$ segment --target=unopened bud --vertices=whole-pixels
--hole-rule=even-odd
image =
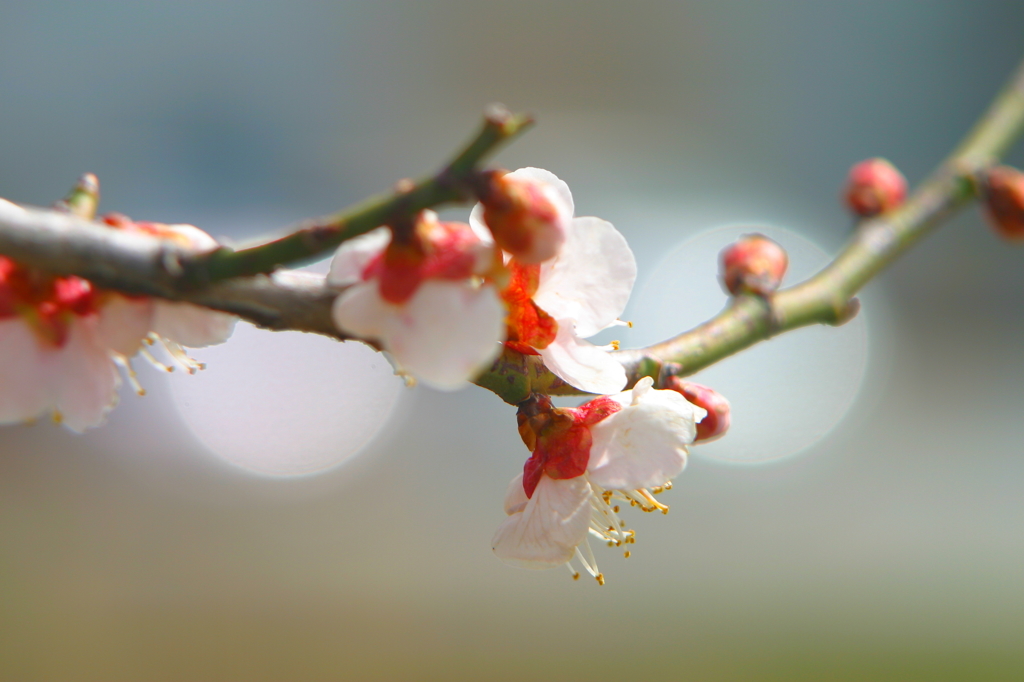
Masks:
[[[554,257],[565,240],[568,224],[571,219],[571,210],[548,183],[518,172],[501,174],[495,173],[491,174],[485,190],[481,192],[481,202],[483,206],[483,220],[491,232],[497,245],[525,265],[538,264]]]
[[[983,182],[983,190],[985,211],[993,228],[1002,238],[1013,241],[1024,241],[1024,173],[1014,168],[1006,166],[1000,166],[989,170],[985,175]]]
[[[84,173],[78,180],[76,184],[65,198],[54,203],[54,209],[62,212],[66,212],[88,220],[93,220],[99,203],[99,184],[98,179],[93,173]]]
[[[730,294],[735,295],[747,293],[765,296],[774,292],[780,285],[788,266],[788,257],[784,249],[774,241],[760,234],[752,234],[741,237],[738,241],[722,250],[720,260],[722,283]]]
[[[905,177],[887,160],[880,158],[873,158],[861,162],[851,167],[844,194],[846,206],[855,214],[862,217],[869,217],[892,210],[902,204],[906,195],[907,185]]]
[[[707,414],[701,421],[696,424],[696,437],[694,442],[708,442],[719,438],[724,435],[730,426],[731,418],[731,409],[729,401],[716,391],[703,385],[685,381],[678,377],[668,377],[665,383],[665,388],[679,392],[690,403],[706,410]]]

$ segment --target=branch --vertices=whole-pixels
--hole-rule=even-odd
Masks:
[[[813,324],[839,325],[851,319],[859,308],[859,302],[852,297],[876,275],[928,233],[979,195],[978,174],[997,161],[1024,130],[1024,66],[1023,62],[997,98],[961,144],[911,196],[899,209],[861,224],[848,244],[828,266],[805,282],[779,291],[769,298],[745,296],[734,299],[722,313],[702,325],[664,342],[642,349],[618,351],[616,355],[626,368],[631,383],[672,362],[672,373],[684,376],[692,374],[732,354],[784,332]]]
[[[347,240],[403,217],[447,203],[466,200],[472,196],[473,179],[482,160],[533,124],[529,116],[511,114],[499,106],[494,106],[486,113],[483,126],[473,140],[438,173],[416,183],[403,181],[392,195],[373,197],[341,212],[300,223],[285,236],[268,242],[237,250],[226,247],[183,263],[184,273],[189,281],[200,283],[271,272],[282,265],[310,259],[325,254]]]
[[[310,258],[405,213],[465,197],[476,163],[531,122],[526,118],[490,115],[479,135],[438,174],[389,197],[373,199],[345,212],[315,221],[281,239],[238,251],[223,249],[200,255],[142,235],[111,229],[70,214],[38,209],[21,209],[0,201],[0,252],[22,263],[58,275],[78,275],[108,289],[187,302],[231,313],[270,329],[307,331],[345,340],[333,324],[330,313],[333,300],[341,290],[328,286],[323,277],[291,271],[266,275],[281,263]],[[811,279],[765,298],[749,296],[736,297],[720,315],[689,331],[649,348],[618,351],[613,354],[625,367],[632,386],[642,376],[658,377],[665,372],[687,376],[751,345],[790,330],[813,324],[841,324],[855,315],[859,304],[853,296],[879,272],[939,224],[978,195],[977,174],[998,160],[1024,129],[1024,64],[958,149],[915,191],[902,208],[862,224],[835,260]],[[536,356],[524,356],[506,349],[490,369],[474,381],[513,405],[536,393],[575,395],[583,394],[548,371]]]
[[[859,311],[859,302],[852,297],[870,280],[925,235],[979,195],[978,173],[997,161],[1024,130],[1024,62],[955,152],[947,158],[899,209],[861,224],[848,244],[830,264],[812,278],[765,298],[747,295],[734,298],[722,313],[689,331],[647,348],[616,351],[612,354],[626,367],[630,387],[644,375],[659,379],[664,372],[686,377],[746,348],[787,331],[814,324],[842,325]],[[506,353],[476,383],[497,393],[507,402],[515,404],[529,397],[531,392],[553,395],[583,395],[542,368],[536,358],[515,358]]]

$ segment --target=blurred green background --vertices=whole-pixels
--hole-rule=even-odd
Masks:
[[[573,583],[564,571],[530,572],[504,567],[488,550],[506,485],[527,455],[514,429],[514,411],[476,387],[454,394],[399,389],[388,374],[361,384],[376,356],[355,352],[342,363],[336,345],[301,339],[252,351],[245,394],[275,412],[298,404],[316,420],[282,419],[280,458],[354,450],[374,435],[345,420],[371,397],[402,395],[381,432],[348,463],[305,477],[253,475],[212,455],[211,436],[190,428],[180,384],[217,380],[217,361],[200,378],[141,373],[150,396],[125,395],[105,427],[80,437],[46,424],[0,429],[0,680],[45,680],[1007,680],[1024,678],[1024,394],[1024,252],[1000,243],[970,209],[882,275],[864,292],[867,370],[846,417],[803,453],[761,465],[730,465],[696,453],[671,494],[672,514],[629,519],[641,537],[629,561],[595,548],[609,584]],[[195,223],[215,235],[241,240],[342,206],[437,166],[476,127],[482,107],[493,100],[536,114],[540,125],[498,157],[503,166],[537,165],[555,171],[573,187],[578,213],[610,219],[631,240],[644,278],[671,248],[715,226],[752,221],[782,226],[834,253],[852,226],[836,199],[847,168],[858,159],[885,154],[916,183],[953,147],[1024,54],[1024,4],[1002,0],[515,2],[24,2],[0,2],[0,197],[47,206],[87,170],[101,177],[104,208],[142,219]],[[251,409],[224,398],[221,420],[230,443],[255,426]],[[811,404],[824,399],[814,377],[795,376],[782,389]],[[773,386],[755,368],[728,397],[772,394]],[[772,421],[753,434],[768,446],[786,435]],[[679,330],[697,322],[680,290]],[[808,337],[827,347],[832,330],[805,330]]]

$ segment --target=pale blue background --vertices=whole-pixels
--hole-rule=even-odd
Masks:
[[[995,240],[972,209],[878,278],[865,295],[874,328],[868,378],[848,418],[810,453],[769,467],[735,468],[695,459],[671,495],[672,515],[634,519],[642,535],[631,560],[600,554],[609,585],[573,584],[565,572],[533,573],[505,568],[488,551],[503,491],[526,455],[514,430],[513,411],[476,388],[448,396],[422,390],[411,395],[387,434],[354,462],[318,477],[283,481],[254,477],[211,460],[180,423],[165,391],[125,399],[107,427],[81,438],[45,425],[0,430],[0,680],[579,680],[585,679],[714,680],[1003,680],[1024,677],[1024,396],[1024,252]],[[94,170],[103,182],[104,208],[147,219],[196,223],[214,234],[243,238],[342,206],[433,168],[475,127],[483,105],[496,100],[537,115],[540,126],[500,156],[501,164],[548,167],[571,183],[580,212],[609,218],[629,237],[645,272],[674,244],[715,224],[754,220],[789,226],[834,252],[851,226],[836,200],[846,168],[861,158],[884,153],[916,183],[951,149],[1023,55],[1024,4],[984,1],[426,2],[0,2],[0,197],[43,205],[63,195],[79,173]]]

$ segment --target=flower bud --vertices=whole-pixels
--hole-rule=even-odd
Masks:
[[[845,202],[848,208],[855,214],[862,217],[869,217],[892,210],[903,203],[907,188],[906,178],[888,161],[881,158],[873,158],[858,163],[851,168],[844,193]]]
[[[695,443],[712,441],[724,435],[729,428],[731,420],[731,410],[730,403],[720,394],[714,390],[703,385],[686,381],[679,377],[671,376],[665,382],[665,388],[679,392],[690,403],[705,410],[707,414],[701,421],[696,424],[696,434]]]
[[[993,228],[1002,238],[1013,241],[1024,241],[1024,173],[1014,168],[1006,166],[999,166],[988,171],[983,178],[983,191],[985,211]]]
[[[720,257],[720,271],[723,284],[729,293],[733,295],[748,293],[764,296],[771,294],[779,287],[788,266],[788,256],[782,247],[774,241],[760,234],[751,234],[742,236],[738,241],[722,250]]]
[[[483,220],[491,232],[498,246],[513,256],[522,264],[538,264],[554,257],[565,240],[567,225],[571,219],[572,211],[550,185],[540,180],[518,172],[501,174],[493,173],[480,197],[483,208]]]

